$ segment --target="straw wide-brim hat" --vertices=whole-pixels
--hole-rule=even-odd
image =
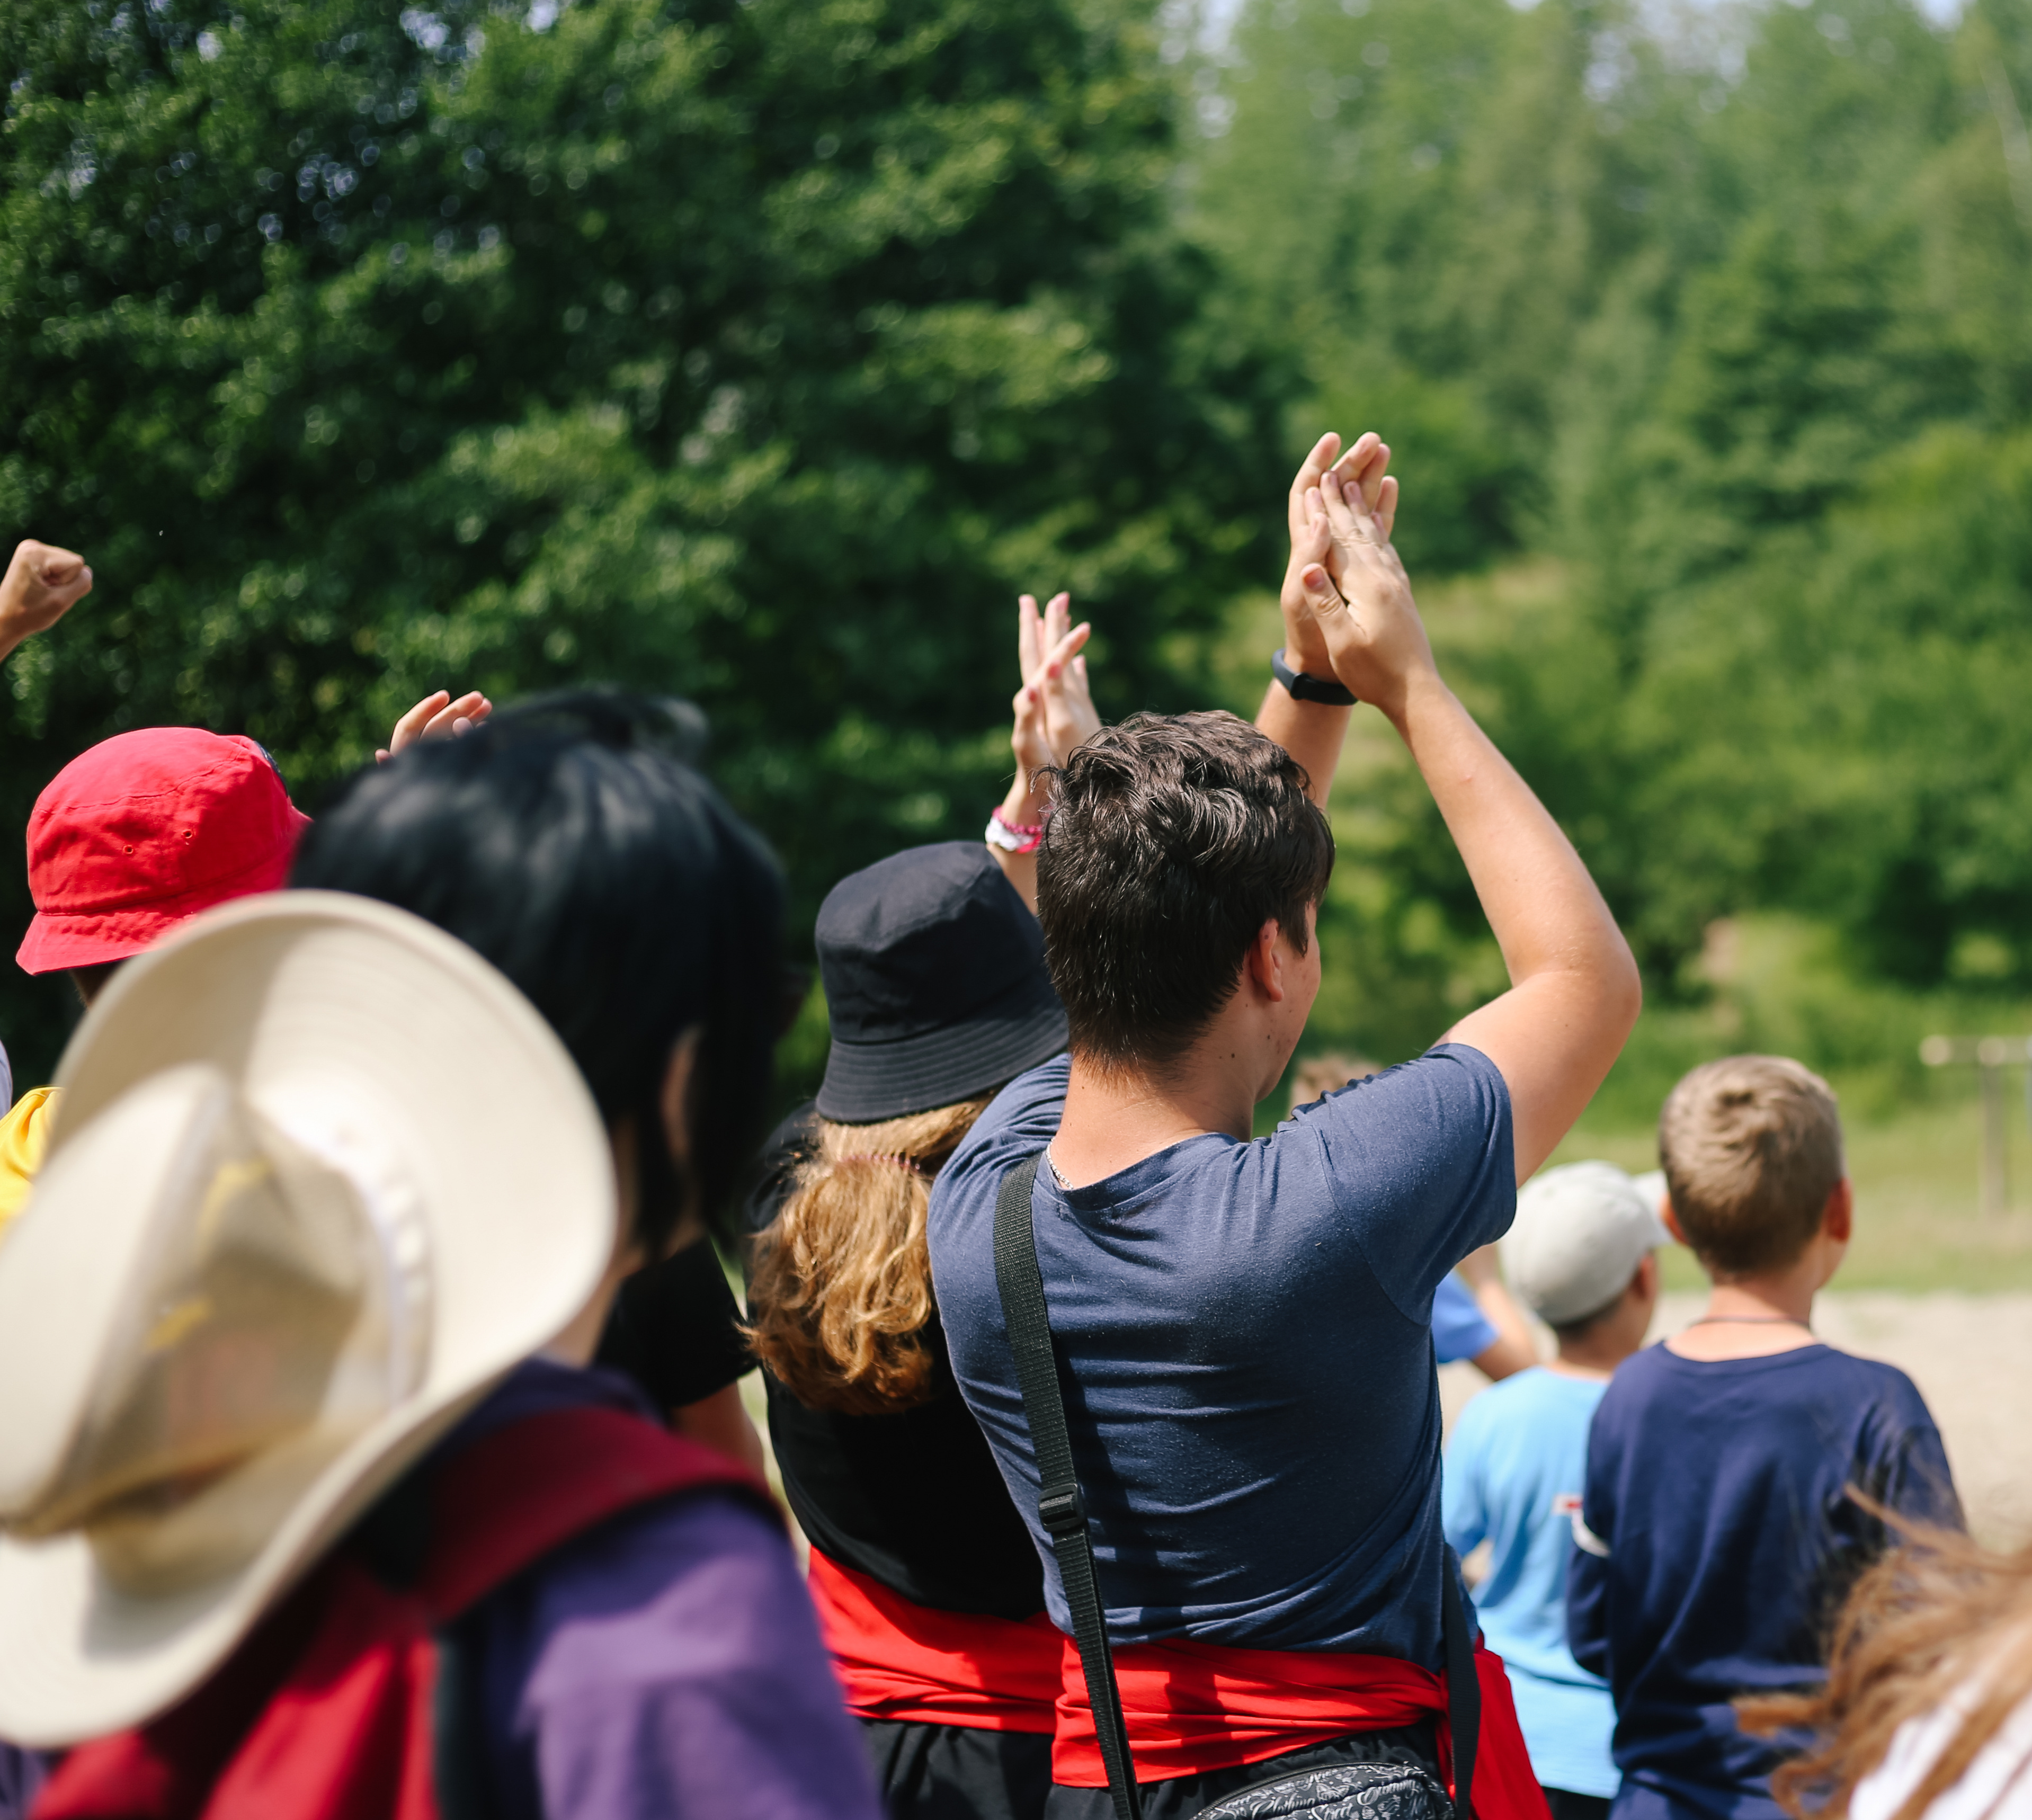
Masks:
[[[340,893],[300,891],[241,900],[203,916],[110,981],[65,1052],[56,1132],[34,1193],[0,1256],[0,1737],[58,1747],[148,1721],[192,1690],[383,1491],[514,1364],[551,1343],[584,1309],[609,1266],[617,1232],[611,1149],[581,1076],[553,1032],[511,984],[464,945],[409,913]]]

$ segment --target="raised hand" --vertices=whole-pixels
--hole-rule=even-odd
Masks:
[[[1395,720],[1401,713],[1407,690],[1414,680],[1436,675],[1430,646],[1405,570],[1388,537],[1394,518],[1395,482],[1382,480],[1371,495],[1368,487],[1329,470],[1322,475],[1316,491],[1324,514],[1328,547],[1322,557],[1299,564],[1298,582],[1307,612],[1340,682]],[[1386,518],[1383,507],[1387,495],[1391,511]]]
[[[1290,554],[1279,600],[1285,624],[1287,658],[1294,670],[1323,677],[1331,671],[1330,659],[1301,575],[1309,564],[1325,564],[1330,575],[1338,577],[1339,559],[1320,488],[1329,473],[1355,485],[1368,511],[1380,520],[1386,542],[1394,524],[1399,496],[1398,482],[1387,473],[1391,451],[1373,432],[1364,434],[1342,454],[1339,434],[1329,432],[1319,439],[1294,476],[1287,499]]]
[[[447,691],[439,689],[418,702],[398,719],[391,734],[390,747],[376,750],[376,762],[384,762],[420,739],[447,738],[468,732],[491,715],[492,704],[480,691],[470,691],[454,701]]]
[[[1033,680],[1025,682],[1011,701],[1015,721],[1011,742],[1025,780],[1045,767],[1063,765],[1078,745],[1099,729],[1101,721],[1090,700],[1085,658],[1078,653],[1090,634],[1091,626],[1082,622],[1046,649]]]
[[[1075,747],[1100,729],[1101,720],[1091,698],[1086,661],[1082,652],[1091,635],[1091,624],[1070,625],[1070,596],[1062,592],[1051,599],[1040,615],[1035,597],[1026,594],[1019,598],[1019,666],[1025,689],[1036,689],[1042,711],[1044,741],[1050,754],[1044,763],[1063,765]],[[1023,712],[1019,696],[1018,719]]]
[[[1392,454],[1390,447],[1379,439],[1375,450],[1365,461],[1346,458],[1333,469],[1345,487],[1351,479],[1358,480],[1366,508],[1380,525],[1385,542],[1391,539],[1399,497],[1399,483],[1386,472]],[[1359,447],[1350,451],[1350,458],[1359,458]]]
[[[1025,685],[1035,680],[1044,663],[1045,655],[1070,628],[1070,594],[1063,592],[1053,596],[1041,612],[1035,596],[1021,595],[1018,603],[1018,647],[1019,675]]]
[[[1024,594],[1018,603],[1018,660],[1023,682],[1013,698],[1011,745],[1018,769],[995,820],[1030,843],[1020,853],[1004,844],[991,823],[989,846],[995,860],[1033,912],[1036,909],[1037,835],[1046,813],[1046,788],[1037,773],[1064,763],[1078,745],[1099,729],[1101,722],[1092,704],[1082,649],[1091,634],[1091,625],[1070,626],[1070,596],[1060,592],[1040,611],[1035,596]]]
[[[26,539],[18,544],[0,582],[0,656],[3,656],[28,637],[50,627],[93,587],[93,574],[82,557],[73,552]]]

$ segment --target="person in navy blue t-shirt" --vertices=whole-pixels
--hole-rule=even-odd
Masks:
[[[1182,1818],[1282,1770],[1399,1751],[1432,1766],[1447,1554],[1439,1518],[1440,1415],[1429,1320],[1435,1289],[1451,1268],[1509,1225],[1518,1179],[1537,1168],[1589,1101],[1634,1022],[1639,985],[1627,947],[1572,846],[1441,681],[1388,532],[1395,483],[1382,480],[1374,438],[1355,444],[1343,484],[1324,438],[1293,486],[1286,635],[1258,732],[1229,715],[1138,716],[1085,742],[1063,768],[1039,859],[1039,906],[1049,966],[1067,1015],[1070,1054],[1017,1079],[991,1104],[938,1177],[928,1217],[934,1280],[956,1379],[1033,1534],[1054,1621],[1070,1623],[1050,1543],[1037,1519],[1038,1477],[997,1291],[992,1228],[1004,1176],[1041,1152],[1030,1206],[1034,1237],[1138,1777],[1162,1788],[1145,1812]],[[1511,972],[1511,990],[1463,1018],[1425,1056],[1305,1106],[1267,1139],[1251,1140],[1255,1108],[1280,1082],[1320,986],[1315,920],[1333,860],[1323,804],[1355,697],[1384,714],[1407,745],[1459,847]],[[1071,1689],[1060,1702],[1051,1820],[1111,1812]],[[1474,1803],[1484,1815],[1544,1814],[1500,1679],[1514,1761],[1494,1760],[1487,1700]],[[1503,1770],[1521,1777],[1528,1799],[1505,1808]]]
[[[1578,1663],[1608,1679],[1618,1713],[1612,1752],[1623,1777],[1612,1820],[1783,1820],[1767,1782],[1782,1747],[1740,1730],[1732,1703],[1739,1696],[1810,1687],[1821,1680],[1833,1617],[1856,1577],[1890,1545],[1892,1533],[1869,1506],[1928,1523],[1959,1524],[1959,1509],[1940,1435],[1916,1388],[1896,1368],[1843,1354],[1816,1340],[1810,1325],[1813,1299],[1838,1268],[1852,1231],[1852,1203],[1834,1097],[1824,1082],[1795,1061],[1741,1056],[1697,1068],[1672,1091],[1660,1119],[1669,1228],[1693,1249],[1714,1286],[1701,1319],[1618,1369],[1592,1424],[1580,1529],[1567,1584],[1569,1639]]]

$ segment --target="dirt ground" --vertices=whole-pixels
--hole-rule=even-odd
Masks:
[[[1888,1292],[1836,1291],[1824,1295],[1816,1304],[1815,1328],[1831,1345],[1896,1365],[1913,1379],[1935,1415],[1974,1534],[1992,1545],[2011,1545],[2032,1538],[2032,1294],[1906,1295]],[[1440,1376],[1448,1422],[1486,1383],[1470,1365],[1441,1367]],[[1650,1336],[1654,1340],[1684,1325],[1700,1312],[1700,1296],[1680,1293],[1664,1297]]]

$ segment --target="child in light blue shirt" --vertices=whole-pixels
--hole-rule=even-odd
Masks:
[[[1655,1248],[1668,1239],[1655,1205],[1622,1172],[1603,1163],[1581,1163],[1543,1172],[1519,1193],[1516,1220],[1501,1249],[1513,1289],[1556,1332],[1556,1358],[1511,1377],[1477,1396],[1459,1417],[1447,1450],[1441,1495],[1446,1539],[1462,1557],[1485,1541],[1491,1545],[1491,1568],[1474,1592],[1477,1613],[1489,1648],[1504,1660],[1531,1761],[1556,1820],[1602,1820],[1620,1780],[1608,1750],[1615,1715],[1605,1683],[1578,1666],[1567,1644],[1565,1590],[1570,1551],[1591,1539],[1575,1524],[1586,1471],[1589,1424],[1616,1366],[1642,1346],[1658,1292]]]

